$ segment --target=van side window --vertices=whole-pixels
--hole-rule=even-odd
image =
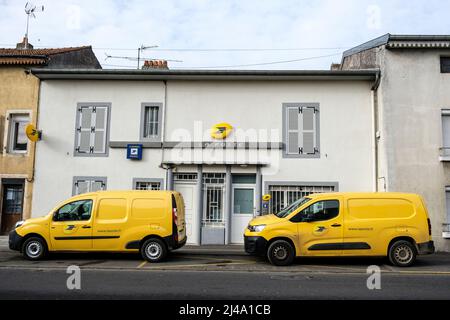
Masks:
[[[53,218],[54,221],[86,221],[90,219],[91,215],[92,204],[92,200],[80,200],[78,201],[72,202],[65,205],[56,211]]]
[[[313,204],[301,211],[292,221],[295,222],[300,222],[304,221],[311,222],[325,221],[333,219],[339,215],[339,200],[327,200],[325,201],[320,201]]]

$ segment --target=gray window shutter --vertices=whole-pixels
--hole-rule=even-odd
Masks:
[[[448,114],[444,114],[442,115],[443,131],[443,147],[446,148],[450,148],[450,113]]]
[[[315,154],[317,146],[316,141],[316,109],[313,107],[303,107],[302,110],[302,154]]]
[[[83,194],[89,192],[89,186],[90,182],[85,180],[79,180],[75,182],[75,193],[76,195]]]
[[[91,183],[91,192],[101,191],[106,189],[106,185],[104,181],[100,180],[92,180]]]
[[[286,115],[287,117],[286,121],[287,125],[286,131],[287,129],[287,153],[291,155],[299,154],[299,107],[287,107]]]
[[[76,131],[78,145],[76,146],[77,152],[82,153],[90,153],[91,140],[92,120],[92,115],[93,111],[92,107],[81,107],[78,111],[78,118],[79,116],[78,124],[77,133]]]
[[[91,145],[92,149],[92,153],[106,153],[106,138],[108,113],[108,108],[105,106],[96,106],[95,109],[94,116],[95,120],[95,124],[93,128],[93,140]]]

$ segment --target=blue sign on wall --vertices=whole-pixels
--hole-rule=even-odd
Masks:
[[[142,155],[143,145],[141,144],[128,144],[127,147],[127,159],[140,160],[142,160]]]

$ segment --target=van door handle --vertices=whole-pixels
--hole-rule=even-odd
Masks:
[[[336,228],[338,227],[341,227],[342,225],[337,223],[330,226]]]
[[[81,228],[85,229],[89,229],[92,227],[88,225],[85,225]]]

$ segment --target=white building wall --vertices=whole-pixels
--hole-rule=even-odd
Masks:
[[[44,215],[59,202],[72,196],[73,176],[107,177],[107,189],[132,189],[132,178],[154,178],[166,180],[166,171],[159,167],[162,161],[172,161],[178,152],[168,149],[144,149],[143,161],[126,160],[126,149],[109,148],[109,157],[74,157],[75,125],[77,103],[111,103],[110,141],[120,141],[139,142],[141,105],[144,101],[165,104],[165,141],[210,141],[209,129],[212,125],[222,122],[229,122],[236,129],[227,141],[236,141],[240,130],[253,130],[260,142],[282,142],[282,103],[320,103],[320,143],[321,157],[317,159],[283,159],[281,150],[263,151],[249,150],[229,151],[232,160],[238,152],[261,156],[246,157],[266,164],[262,170],[262,183],[269,182],[293,182],[338,183],[340,191],[374,191],[373,121],[371,83],[360,81],[199,81],[167,81],[167,98],[164,81],[100,81],[46,80],[41,83],[39,129],[43,131],[43,140],[37,143],[35,182],[33,201],[33,217]],[[247,168],[234,166],[232,172],[255,172],[254,165]],[[204,172],[224,171],[225,167],[205,166]],[[185,167],[178,167],[178,172],[195,171],[195,166]],[[211,160],[210,156],[205,156],[203,160]],[[259,131],[268,131],[266,136]],[[208,151],[198,151],[207,155]]]

